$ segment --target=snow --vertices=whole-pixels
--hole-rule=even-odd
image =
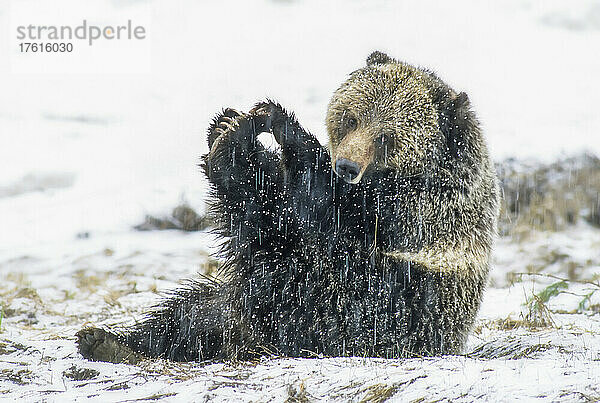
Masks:
[[[207,233],[139,232],[131,229],[149,214],[165,215],[183,200],[202,212],[207,184],[196,165],[206,149],[204,134],[211,117],[225,105],[244,110],[269,96],[295,112],[303,124],[325,142],[324,116],[329,97],[350,72],[363,65],[367,55],[376,48],[408,62],[433,69],[452,86],[467,93],[483,125],[495,160],[510,156],[551,160],[562,154],[586,150],[599,154],[600,57],[595,50],[600,42],[599,6],[594,0],[533,2],[529,0],[433,2],[278,0],[214,2],[141,0],[124,2],[97,0],[83,4],[74,0],[0,2],[0,217],[0,297],[5,314],[0,325],[0,399],[118,401],[157,397],[164,400],[281,401],[288,397],[345,401],[389,395],[395,400],[586,400],[600,399],[600,324],[598,312],[577,310],[578,303],[594,286],[577,282],[548,302],[555,324],[549,329],[503,329],[497,321],[525,316],[527,298],[558,280],[540,275],[523,275],[522,281],[514,282],[515,273],[539,272],[564,277],[569,263],[591,282],[600,272],[600,230],[582,225],[559,233],[537,233],[525,241],[502,238],[497,242],[490,284],[468,349],[487,345],[489,351],[509,351],[496,359],[464,356],[401,360],[355,358],[267,359],[257,364],[180,364],[156,361],[134,366],[87,362],[76,353],[74,333],[86,324],[116,324],[136,318],[164,291],[206,269],[208,255],[215,250],[216,239]],[[148,26],[146,42],[112,51],[104,45],[72,53],[68,61],[49,55],[19,55],[13,26],[32,23],[79,23],[85,18],[97,24],[132,19]],[[97,377],[75,381],[64,374],[73,366],[99,371]],[[599,304],[599,292],[593,295],[590,304]],[[548,261],[548,255],[564,257]]]

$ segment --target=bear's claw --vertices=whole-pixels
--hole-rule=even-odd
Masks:
[[[231,122],[235,122],[236,119],[244,115],[233,108],[226,108],[219,114],[214,118],[208,130],[208,138],[209,150],[211,149],[213,144],[218,137],[223,133],[223,129],[220,127],[223,122],[227,122],[231,124]]]
[[[278,114],[277,113],[281,108],[280,106],[271,102],[260,102],[255,105],[249,112],[249,113],[254,121],[257,131],[271,132],[273,128],[273,122]]]

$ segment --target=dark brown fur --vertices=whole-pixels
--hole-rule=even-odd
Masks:
[[[112,361],[141,355],[179,360],[246,359],[273,353],[287,356],[342,355],[405,357],[460,352],[477,313],[488,274],[490,252],[495,233],[499,194],[495,174],[484,140],[466,94],[453,91],[434,74],[397,61],[378,51],[334,93],[327,114],[329,151],[300,126],[295,117],[273,102],[261,103],[247,115],[228,110],[216,117],[209,130],[210,153],[205,156],[205,172],[212,185],[212,207],[219,233],[225,240],[223,282],[197,282],[176,291],[140,324],[120,332],[85,329],[78,334],[80,351],[87,358]],[[270,131],[281,146],[280,155],[264,149],[255,137],[262,131]],[[360,171],[340,179],[332,172],[340,160],[357,165]]]

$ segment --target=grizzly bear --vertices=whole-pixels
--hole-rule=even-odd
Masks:
[[[495,235],[499,194],[496,176],[480,127],[465,93],[456,93],[432,72],[405,64],[377,51],[368,56],[366,67],[353,72],[332,97],[327,113],[328,149],[302,128],[294,116],[274,102],[260,103],[247,114],[226,109],[213,120],[208,132],[209,153],[204,156],[203,169],[211,184],[211,208],[219,235],[223,238],[223,267],[218,280],[205,278],[188,282],[157,305],[144,319],[129,329],[111,330],[87,327],[78,333],[79,352],[88,359],[116,362],[135,362],[145,357],[159,357],[177,361],[248,360],[265,354],[295,357],[334,356],[406,357],[460,353],[477,313],[488,274],[491,247]],[[263,132],[271,132],[281,150],[266,149],[256,137]]]

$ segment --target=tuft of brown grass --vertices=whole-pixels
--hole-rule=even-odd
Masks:
[[[207,276],[216,276],[218,273],[221,266],[221,263],[216,259],[208,255],[204,264],[204,270],[203,274]]]
[[[4,380],[5,381],[9,381],[16,384],[21,386],[26,385],[31,383],[33,378],[33,373],[28,369],[2,369],[0,372],[0,381]]]
[[[105,284],[107,280],[108,274],[106,273],[93,274],[89,274],[87,270],[81,269],[75,272],[73,276],[76,282],[77,288],[81,291],[85,291],[89,293],[95,293],[99,287]]]
[[[546,231],[560,231],[571,225],[577,224],[582,219],[591,224],[600,227],[600,159],[590,153],[560,159],[550,164],[534,163],[523,163],[510,158],[495,165],[503,192],[499,227],[500,235],[512,235],[524,238],[532,229]]]
[[[146,216],[144,222],[134,227],[135,229],[140,231],[159,230],[165,230],[176,229],[184,231],[201,231],[209,227],[215,226],[213,220],[207,215],[200,215],[191,207],[188,204],[184,203],[173,209],[170,216],[166,217],[156,217],[149,215]]]
[[[526,304],[528,309],[526,314],[523,319],[530,329],[539,328],[555,327],[555,323],[552,318],[551,313],[547,305],[547,300],[542,299],[539,295],[533,294]]]
[[[307,403],[310,401],[305,388],[304,382],[301,382],[297,390],[293,385],[288,385],[287,391],[288,395],[285,401],[287,403]]]
[[[397,386],[393,385],[388,385],[380,383],[372,385],[365,389],[366,394],[360,401],[360,403],[380,403],[384,402],[392,397],[397,391]]]
[[[478,346],[466,355],[471,358],[486,359],[494,359],[503,358],[508,359],[535,358],[538,354],[557,347],[548,342],[544,343],[534,342],[529,338],[508,334],[495,339],[491,340]]]

